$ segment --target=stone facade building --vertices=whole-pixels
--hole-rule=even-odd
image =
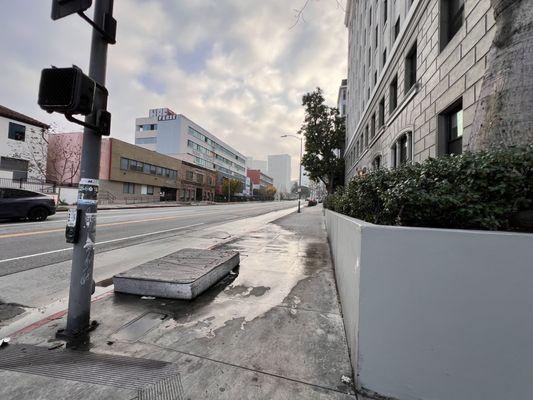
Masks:
[[[495,30],[493,12],[489,0],[348,0],[345,23],[349,31],[349,51],[346,150],[346,181],[363,171],[384,167],[394,167],[405,162],[418,161],[445,154],[462,152],[467,145],[490,49]]]

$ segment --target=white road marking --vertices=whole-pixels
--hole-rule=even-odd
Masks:
[[[204,223],[199,223],[176,228],[168,229],[159,231],[140,234],[122,238],[113,239],[96,243],[96,246],[104,244],[110,243],[143,237],[157,234],[186,229],[206,224]],[[60,249],[51,251],[17,257],[12,258],[8,259],[0,260],[0,263],[2,263],[24,259],[41,256],[72,250],[72,246],[68,248]]]
[[[120,213],[119,210],[102,210],[98,212],[99,215],[98,220],[109,219],[115,219],[125,217],[130,217],[162,215],[175,213],[189,215],[193,216],[199,213],[203,215],[217,214],[223,212],[232,211],[225,209],[226,205],[221,205],[219,206],[209,206],[210,210],[211,211],[203,212],[207,206],[189,207],[178,207],[178,209],[164,210],[157,208],[152,212],[147,212],[143,209],[138,212]],[[30,228],[41,225],[58,224],[66,224],[66,213],[65,218],[36,222],[8,223],[0,224],[0,230],[8,229],[13,227],[22,226]],[[272,204],[262,204],[258,205],[254,204],[243,204],[236,206],[250,210],[268,208]],[[59,217],[59,213],[54,216]],[[132,211],[129,208],[128,211]],[[117,214],[109,215],[113,213]]]

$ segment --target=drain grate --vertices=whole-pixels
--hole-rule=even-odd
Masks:
[[[155,360],[128,357],[70,350],[49,350],[45,347],[16,344],[0,349],[0,369],[86,383],[136,390],[139,400],[146,400],[165,399],[179,400],[183,399],[183,390],[180,377],[174,364]]]
[[[135,400],[184,400],[184,393],[179,374],[178,375],[167,378],[155,384],[150,386],[143,389],[138,389],[138,394]]]

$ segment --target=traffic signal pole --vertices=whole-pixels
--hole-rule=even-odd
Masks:
[[[69,337],[75,337],[85,333],[91,328],[90,319],[91,297],[94,291],[93,274],[94,252],[96,232],[97,197],[100,160],[101,136],[97,131],[91,128],[84,128],[77,210],[77,216],[80,220],[79,240],[74,244],[73,251],[67,322],[66,330],[63,334]],[[89,76],[99,84],[105,87],[108,43],[104,36],[93,27],[90,60]],[[113,0],[95,0],[94,21],[102,22],[107,14],[111,17],[113,9]],[[107,110],[107,96],[96,96],[94,109],[99,110]],[[97,126],[96,112],[86,117],[85,122],[93,126]]]

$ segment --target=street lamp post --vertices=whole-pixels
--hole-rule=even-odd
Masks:
[[[301,205],[300,207],[301,199],[301,172],[302,166],[301,166],[303,151],[303,137],[289,134],[286,134],[281,136],[282,138],[291,137],[300,140],[300,149],[299,168],[299,172],[298,193],[298,211],[296,212],[300,213],[301,211]]]

